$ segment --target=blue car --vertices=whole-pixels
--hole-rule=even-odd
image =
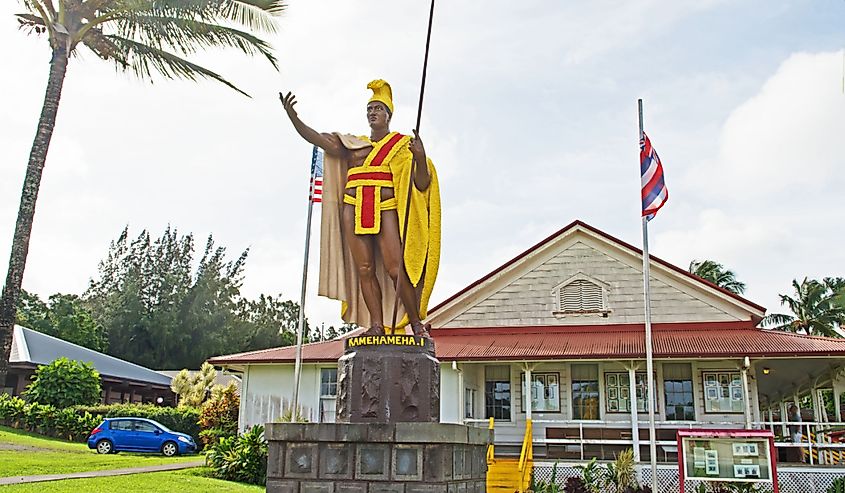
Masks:
[[[155,452],[170,457],[180,454],[191,453],[197,451],[197,445],[191,436],[186,434],[172,431],[163,425],[153,420],[141,418],[121,417],[106,419],[92,431],[87,441],[89,449],[94,449],[101,454],[108,454],[122,451],[131,452]]]

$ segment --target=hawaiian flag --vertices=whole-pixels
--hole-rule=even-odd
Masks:
[[[642,189],[641,193],[642,199],[642,216],[649,220],[653,218],[661,207],[665,204],[668,199],[668,191],[665,185],[662,164],[647,135],[643,132],[640,144],[641,177]]]
[[[316,146],[314,146],[312,154],[311,175],[311,179],[309,195],[309,200],[314,203],[322,203],[323,179],[323,152]]]

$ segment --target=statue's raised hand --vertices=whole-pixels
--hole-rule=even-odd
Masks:
[[[291,120],[297,119],[297,114],[294,107],[297,102],[294,95],[290,92],[284,94],[280,92],[279,97],[287,114]]]

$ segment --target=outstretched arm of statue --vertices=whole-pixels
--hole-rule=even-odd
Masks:
[[[409,149],[413,155],[416,163],[414,174],[414,183],[417,189],[424,192],[430,184],[431,178],[427,164],[427,159],[424,146],[418,134],[417,130],[414,130],[414,136],[409,143]]]
[[[341,156],[346,153],[346,149],[336,135],[328,133],[321,133],[316,131],[304,123],[298,116],[294,107],[297,102],[294,95],[290,92],[284,94],[280,92],[279,96],[284,108],[294,127],[301,137],[310,143],[321,148],[327,153],[332,155]]]

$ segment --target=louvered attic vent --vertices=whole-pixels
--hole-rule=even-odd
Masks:
[[[581,278],[572,280],[555,288],[553,293],[556,297],[557,307],[555,315],[578,314],[600,314],[606,316],[609,311],[606,305],[606,297],[604,288],[598,284],[586,279]]]

